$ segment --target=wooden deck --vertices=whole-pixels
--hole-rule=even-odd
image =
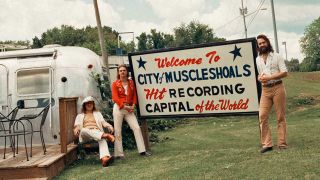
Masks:
[[[33,147],[33,157],[29,158],[29,161],[26,160],[26,156],[25,154],[24,147],[19,148],[19,154],[14,157],[11,149],[7,148],[6,159],[3,159],[3,149],[0,149],[0,179],[29,179],[33,178],[42,179],[50,179],[55,176],[59,174],[66,166],[73,162],[77,159],[77,146],[73,144],[69,144],[67,147],[67,153],[61,153],[61,145],[47,145],[47,152],[45,156],[41,146]],[[28,147],[28,152],[30,149]]]

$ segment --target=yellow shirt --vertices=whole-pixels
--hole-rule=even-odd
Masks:
[[[96,119],[95,121],[93,114],[88,114],[86,115],[85,116],[83,122],[83,126],[84,128],[93,129],[99,129],[96,123]]]

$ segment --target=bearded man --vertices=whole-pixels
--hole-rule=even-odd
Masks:
[[[262,92],[260,101],[259,112],[260,138],[262,146],[261,153],[264,153],[273,150],[273,145],[272,141],[271,132],[268,121],[269,116],[273,103],[274,105],[277,117],[277,130],[278,134],[277,139],[277,145],[280,150],[288,148],[287,147],[286,118],[285,115],[286,98],[286,94],[284,84],[281,79],[287,76],[287,69],[283,58],[279,54],[275,53],[270,43],[270,40],[264,35],[257,35],[257,50],[259,55],[256,59],[256,63],[258,68],[258,80],[262,85]]]

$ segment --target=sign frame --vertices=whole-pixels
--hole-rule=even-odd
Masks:
[[[133,61],[132,57],[134,56],[151,54],[176,51],[193,49],[210,47],[227,45],[243,43],[251,43],[252,51],[252,56],[254,68],[255,78],[256,91],[258,106],[259,106],[261,94],[261,85],[258,81],[257,79],[258,73],[256,62],[257,53],[256,48],[256,39],[254,38],[248,38],[246,39],[240,39],[228,41],[220,42],[207,43],[187,46],[178,47],[161,49],[144,51],[130,53],[128,54],[129,64],[130,65],[129,69],[131,73],[131,76],[135,84],[136,89],[138,88],[137,83],[137,81],[133,67]],[[258,115],[259,111],[241,112],[214,113],[204,113],[188,114],[166,115],[149,115],[145,116],[140,114],[140,111],[139,96],[137,92],[137,115],[139,119],[153,119],[176,118],[184,118],[205,117],[209,117],[230,116],[253,115]]]

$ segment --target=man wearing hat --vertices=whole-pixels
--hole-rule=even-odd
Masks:
[[[114,132],[112,125],[111,125],[105,121],[101,113],[96,109],[93,97],[89,96],[82,101],[82,113],[78,114],[75,120],[74,129],[74,135],[79,138],[80,143],[85,141],[94,140],[98,141],[99,145],[99,152],[101,161],[103,166],[108,166],[113,162],[113,158],[110,154],[108,147],[107,140],[114,142],[115,139],[113,135],[104,132],[103,128],[107,128],[112,134]]]

